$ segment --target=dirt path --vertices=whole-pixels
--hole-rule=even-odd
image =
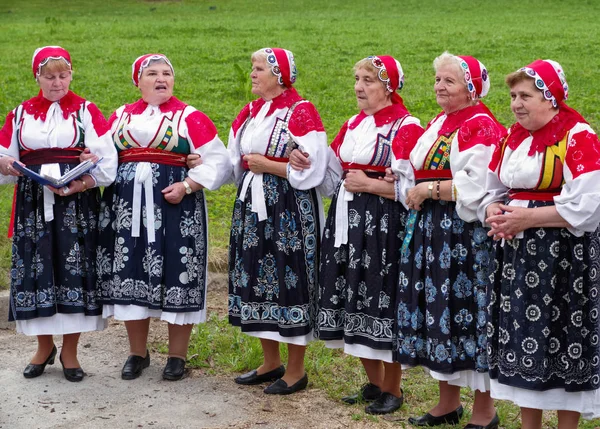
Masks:
[[[0,429],[64,428],[326,428],[361,427],[388,425],[388,423],[354,422],[351,415],[359,411],[356,407],[348,407],[327,399],[323,393],[313,388],[287,397],[273,397],[262,394],[262,386],[241,387],[235,384],[230,377],[205,376],[200,370],[191,370],[188,376],[179,382],[166,382],[160,377],[167,357],[156,352],[152,353],[150,366],[139,379],[131,381],[120,380],[120,370],[128,351],[126,332],[123,323],[111,321],[107,330],[82,335],[79,358],[87,376],[80,384],[65,381],[58,358],[54,366],[48,366],[42,376],[29,380],[23,378],[22,371],[37,347],[35,339],[6,330],[0,330]],[[210,311],[224,312],[226,302],[222,279],[218,275],[210,280],[208,301]],[[166,324],[153,320],[149,342],[166,339]]]

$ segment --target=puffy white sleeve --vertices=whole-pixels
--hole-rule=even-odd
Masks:
[[[105,118],[95,104],[86,101],[82,118],[82,123],[85,134],[84,144],[90,151],[101,159],[90,173],[96,182],[96,186],[107,186],[113,183],[115,179],[118,165],[118,156],[117,151],[111,137],[110,128]]]
[[[188,105],[184,114],[185,120],[181,130],[183,135],[187,137],[190,144],[190,152],[201,156],[202,164],[189,170],[188,175],[193,181],[200,184],[205,188],[211,190],[217,189],[224,184],[230,182],[232,178],[232,166],[228,152],[223,143],[218,136],[216,128],[211,120],[203,113]]]
[[[424,131],[418,119],[413,117],[408,117],[403,123],[396,134],[392,143],[393,154],[391,168],[394,173],[398,178],[395,183],[395,199],[400,202],[407,210],[409,209],[406,205],[406,197],[408,190],[415,186],[415,177],[413,165],[410,161],[410,155]]]
[[[229,135],[227,148],[233,176],[236,185],[240,184],[244,171],[242,164],[240,145],[241,136],[240,131],[246,121],[249,120],[250,110],[250,103],[243,108],[234,121],[230,130]]]
[[[334,194],[338,184],[342,177],[343,171],[339,159],[331,147],[330,146],[327,150],[325,155],[327,160],[327,164],[325,176],[318,188],[320,193],[325,196],[331,198]]]
[[[600,144],[597,136],[588,124],[578,123],[569,133],[569,138],[563,171],[564,183],[560,195],[554,197],[555,207],[559,214],[570,224],[569,231],[576,236],[581,236],[586,232],[592,232],[597,229],[600,222]]]
[[[326,176],[329,162],[327,139],[320,117],[315,107],[309,102],[305,102],[300,103],[295,109],[290,119],[288,127],[290,138],[294,140],[301,151],[308,153],[308,158],[310,161],[310,167],[301,171],[293,170],[288,163],[287,174],[287,178],[292,186],[297,189],[304,190],[311,189],[321,185]]]
[[[16,128],[16,120],[15,115],[18,108],[10,112],[6,117],[4,125],[0,131],[0,156],[9,156],[19,160],[19,148],[15,132]],[[0,184],[16,183],[16,177],[11,175],[7,176],[0,174]]]
[[[478,219],[479,208],[487,192],[486,187],[490,162],[495,151],[499,144],[504,132],[503,128],[486,115],[476,115],[461,126],[453,139],[450,156],[453,181],[457,194],[456,208],[459,215],[465,222],[472,222]]]

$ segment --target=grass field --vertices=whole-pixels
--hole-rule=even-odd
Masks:
[[[210,115],[224,141],[227,137],[229,126],[243,105],[252,100],[249,83],[250,53],[264,46],[280,46],[294,51],[299,71],[297,90],[316,105],[321,114],[330,142],[345,120],[356,112],[352,67],[356,61],[371,54],[391,54],[403,64],[406,81],[401,93],[409,110],[425,124],[439,111],[433,95],[432,59],[445,50],[476,56],[488,67],[493,85],[485,101],[504,125],[512,123],[508,92],[502,76],[538,58],[550,58],[561,62],[570,85],[570,105],[580,111],[595,129],[600,129],[600,104],[597,97],[600,58],[596,52],[600,2],[593,0],[505,0],[501,1],[407,0],[401,2],[344,0],[256,1],[233,0],[193,1],[67,0],[41,1],[0,1],[0,113],[0,120],[21,101],[38,93],[30,68],[32,52],[39,46],[57,44],[71,51],[75,72],[71,89],[97,104],[107,116],[119,106],[136,100],[139,95],[130,78],[132,60],[143,53],[162,52],[172,60],[176,74],[175,96]],[[254,367],[259,359],[256,342],[238,334],[217,317],[199,330],[195,348],[207,340],[225,350],[195,358],[196,365],[209,365],[216,371],[238,371]],[[310,348],[309,367],[312,381],[335,397],[359,385],[357,362],[317,345]],[[227,186],[216,192],[207,192],[209,204],[211,257],[213,266],[224,267],[234,186]],[[407,379],[406,389],[411,404],[421,403],[420,412],[433,403],[436,389],[426,378],[414,375]],[[0,190],[1,235],[5,234],[12,191],[9,186]],[[502,404],[501,414],[505,428],[518,428],[515,408]],[[0,239],[0,276],[9,264],[9,242]],[[600,425],[588,422],[580,427],[588,429]],[[557,424],[550,419],[544,427],[552,427]],[[333,384],[334,377],[343,381]],[[6,286],[5,275],[0,283]]]

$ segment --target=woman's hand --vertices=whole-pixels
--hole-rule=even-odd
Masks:
[[[47,188],[57,195],[61,196],[65,196],[70,195],[76,193],[83,192],[89,189],[95,185],[94,179],[89,175],[83,175],[80,179],[71,181],[69,184],[61,188],[56,188],[48,185]]]
[[[202,165],[202,159],[200,155],[198,154],[189,154],[186,159],[186,163],[188,168],[191,169],[198,166]]]
[[[369,192],[369,182],[371,179],[366,175],[364,171],[356,169],[352,169],[347,171],[346,176],[344,182],[344,186],[347,191],[352,192],[358,193],[363,192]]]
[[[166,201],[172,204],[177,204],[181,202],[183,198],[186,194],[186,189],[182,182],[177,182],[165,188],[161,191]]]
[[[300,171],[310,168],[311,164],[308,159],[309,155],[307,152],[303,152],[295,148],[291,153],[289,159],[289,163],[291,167],[295,170]]]
[[[392,169],[391,167],[387,167],[385,171],[385,176],[382,178],[381,179],[387,181],[385,182],[393,183],[399,179],[399,177],[395,174],[394,174]]]
[[[21,173],[16,170],[13,166],[13,162],[17,161],[12,157],[8,156],[0,157],[0,173],[7,176],[11,175],[14,176],[21,176]],[[24,164],[18,161],[19,164],[24,166]]]
[[[533,209],[528,208],[508,206],[503,204],[497,204],[497,209],[491,207],[493,204],[486,209],[488,216],[485,222],[492,226],[487,236],[493,236],[494,240],[506,239],[511,240],[519,233],[533,226]],[[496,210],[495,214],[489,215],[491,210]]]
[[[412,188],[407,192],[406,205],[411,209],[419,211],[422,207],[423,201],[429,197],[428,182],[421,182]]]
[[[269,173],[269,163],[275,161],[269,161],[265,156],[258,154],[249,154],[243,156],[243,160],[247,163],[250,171],[256,174]]]
[[[80,155],[80,162],[91,161],[94,163],[98,163],[99,158],[97,155],[93,154],[89,148],[85,148],[83,152]]]

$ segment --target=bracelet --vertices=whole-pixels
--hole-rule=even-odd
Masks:
[[[457,189],[455,185],[452,180],[451,191],[452,191],[451,194],[452,201],[456,201],[457,199]]]
[[[429,199],[433,199],[433,195],[432,193],[434,185],[434,183],[432,180],[428,185],[428,197]]]
[[[437,196],[437,200],[440,200],[440,180],[438,180],[437,183],[436,192]]]
[[[402,195],[401,197],[401,192],[399,180],[395,180],[394,183],[394,187],[395,201],[401,201]]]
[[[83,188],[82,192],[86,191],[88,189],[86,181],[83,179],[81,179],[82,185],[83,183]]]

